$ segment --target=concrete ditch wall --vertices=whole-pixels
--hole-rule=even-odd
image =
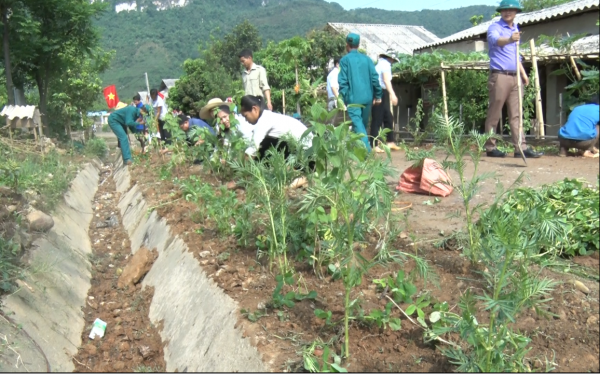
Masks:
[[[99,175],[99,164],[91,163],[79,172],[53,215],[54,227],[45,235],[33,243],[34,249],[29,254],[29,262],[32,272],[25,281],[31,288],[23,287],[17,292],[4,298],[2,310],[17,324],[38,344],[48,361],[51,371],[72,372],[75,368],[71,359],[81,345],[81,333],[85,324],[82,308],[85,304],[91,284],[91,265],[89,259],[92,249],[88,233],[90,223],[93,217],[92,202],[98,187]]]
[[[268,370],[256,349],[248,340],[243,338],[240,330],[235,329],[238,305],[218,287],[205,273],[198,262],[188,250],[187,246],[180,238],[172,236],[165,221],[154,212],[147,214],[148,207],[138,186],[131,187],[128,169],[118,159],[115,176],[117,191],[122,192],[119,204],[124,226],[130,237],[132,254],[142,246],[152,249],[156,248],[159,256],[149,273],[144,277],[143,286],[154,286],[154,295],[149,314],[151,320],[156,324],[162,321],[163,325],[161,336],[166,345],[164,350],[167,371],[189,372],[263,372]]]

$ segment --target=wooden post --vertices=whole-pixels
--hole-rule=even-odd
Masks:
[[[582,77],[578,68],[573,57],[571,56],[569,56],[570,62],[573,69],[576,75],[578,81],[579,81],[583,78]]]
[[[519,115],[518,138],[518,143],[517,148],[526,166],[527,166],[527,162],[522,148],[523,126],[523,111],[522,104],[523,106],[521,74],[519,65],[519,59],[520,55],[519,50],[519,41],[516,44],[516,51],[517,73],[516,78],[517,82],[518,92],[518,107]]]
[[[448,121],[448,112],[447,99],[446,92],[445,75],[444,66],[442,62],[441,65],[441,70],[442,90],[443,97],[444,111],[444,117],[446,121],[447,123]]]
[[[285,90],[282,90],[282,97],[283,111],[284,116],[286,113],[286,107],[285,94]]]
[[[535,53],[535,43],[533,38],[530,41],[531,57],[532,65],[534,72],[534,81],[536,92],[536,115],[538,127],[536,134],[536,138],[540,138],[541,136],[545,136],[544,119],[542,103],[540,82],[539,73],[537,62],[537,57]]]

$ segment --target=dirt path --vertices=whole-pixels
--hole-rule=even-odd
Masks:
[[[521,159],[514,159],[511,155],[503,159],[482,157],[478,174],[496,172],[496,178],[507,188],[514,182],[521,172],[525,172],[525,178],[523,186],[535,187],[556,182],[568,178],[581,178],[593,185],[597,184],[600,167],[597,159],[591,159],[579,157],[571,157],[561,158],[557,156],[545,156],[539,159],[528,159],[528,167],[525,167]],[[447,197],[440,199],[440,202],[432,205],[424,205],[428,201],[434,202],[434,197],[411,194],[402,194],[397,198],[413,204],[409,218],[410,229],[418,235],[423,240],[434,238],[442,231],[447,233],[461,229],[463,225],[462,220],[446,219],[447,215],[461,208],[462,203],[456,192]],[[473,200],[473,204],[491,202],[496,194],[496,185],[494,179],[489,179],[482,183],[480,192]],[[392,153],[392,162],[398,173],[398,177],[389,182],[396,185],[400,174],[413,163],[406,160],[405,153],[401,151]],[[472,162],[467,162],[466,174],[471,176],[474,168]],[[436,152],[436,159],[439,163],[445,159],[445,155],[441,152]],[[456,181],[457,175],[451,171],[451,177]]]
[[[93,250],[91,258],[92,268],[92,286],[88,294],[87,304],[83,311],[86,323],[82,336],[83,345],[73,360],[77,371],[84,372],[157,372],[164,371],[165,366],[162,342],[159,333],[159,327],[152,324],[148,316],[154,290],[148,287],[141,289],[141,281],[134,288],[118,289],[117,283],[119,276],[132,257],[129,239],[124,229],[117,205],[118,197],[110,168],[106,167],[101,172],[100,186],[94,200],[95,215],[91,223],[89,232]],[[89,335],[96,317],[107,323],[105,337],[91,340]],[[106,221],[112,218],[116,225],[112,226]]]

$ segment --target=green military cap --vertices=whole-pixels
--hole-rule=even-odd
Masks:
[[[360,42],[360,37],[359,35],[354,33],[350,33],[346,38],[346,42],[351,46],[359,46]]]

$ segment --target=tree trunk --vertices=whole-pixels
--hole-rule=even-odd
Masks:
[[[43,74],[39,69],[36,74],[36,82],[38,87],[39,97],[39,109],[41,117],[41,121],[44,128],[44,133],[49,135],[49,126],[47,116],[48,91],[48,80],[43,78]]]
[[[10,57],[9,34],[8,11],[8,7],[3,5],[0,9],[2,16],[2,22],[4,27],[3,38],[3,43],[4,61],[6,80],[6,85],[8,100],[8,105],[15,105],[14,87],[12,77],[12,73]]]

